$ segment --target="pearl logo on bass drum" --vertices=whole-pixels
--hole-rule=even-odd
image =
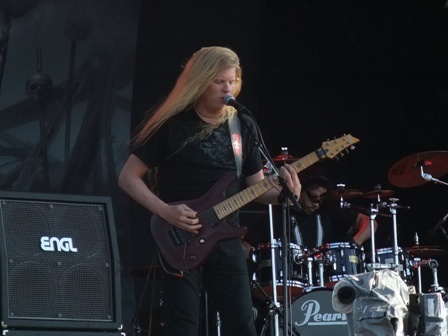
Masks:
[[[316,300],[312,299],[304,302],[300,307],[300,309],[303,313],[303,321],[299,322],[295,321],[296,326],[310,325],[308,326],[331,325],[347,325],[347,318],[345,314],[339,313],[335,313],[332,308],[331,311],[326,310],[327,306],[323,306]]]
[[[49,251],[68,252],[78,252],[78,249],[74,247],[72,238],[65,238],[67,237],[62,238],[43,236],[40,241],[41,241],[41,249],[45,251]]]
[[[334,310],[332,306],[332,290],[325,288],[316,288],[299,296],[292,304],[292,322],[301,335],[299,336],[314,336],[318,335],[339,336],[348,336],[348,331],[347,318],[346,314],[340,313]]]

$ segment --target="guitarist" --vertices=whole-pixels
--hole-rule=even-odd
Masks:
[[[256,134],[254,122],[244,114],[245,123],[241,123],[241,134],[231,138],[228,121],[236,112],[234,108],[224,104],[223,98],[227,95],[237,96],[241,91],[242,73],[238,56],[230,49],[222,47],[205,47],[194,53],[184,67],[173,88],[165,100],[153,110],[152,116],[144,122],[133,140],[133,149],[119,176],[119,185],[130,197],[171,226],[195,235],[203,228],[198,217],[199,210],[183,200],[197,200],[207,192],[207,198],[202,200],[209,203],[212,196],[208,192],[224,177],[230,175],[237,177],[238,168],[236,157],[241,154],[241,182],[228,188],[226,196],[242,190],[242,182],[248,187],[264,179],[263,166],[259,152],[245,124]],[[198,336],[200,326],[200,294],[202,286],[206,290],[210,302],[219,312],[222,323],[222,335],[235,335],[255,336],[251,292],[244,249],[240,237],[218,240],[215,247],[200,266],[182,274],[173,270],[161,254],[163,282],[165,317],[168,333],[172,336],[184,335]],[[293,167],[286,165],[279,170],[293,194],[300,195],[301,185]],[[255,200],[261,203],[278,203],[280,186],[271,181],[272,187]],[[156,189],[147,186],[145,179],[149,171],[156,172]],[[233,214],[226,220],[229,226],[238,226],[238,217]],[[223,190],[216,190],[216,194],[222,194]]]

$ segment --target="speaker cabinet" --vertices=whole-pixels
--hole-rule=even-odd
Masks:
[[[112,206],[110,197],[0,192],[0,216],[1,318],[2,328],[9,329],[82,330],[120,330],[122,323],[121,308],[119,259]]]

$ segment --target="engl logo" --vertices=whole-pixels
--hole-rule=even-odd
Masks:
[[[44,236],[42,237],[41,238],[41,246],[42,250],[47,251],[56,251],[56,250],[60,252],[76,252],[79,250],[73,246],[73,243],[72,238],[60,238],[54,237]]]

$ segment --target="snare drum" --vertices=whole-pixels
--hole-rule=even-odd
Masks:
[[[309,257],[313,258],[313,274],[316,280],[312,283],[322,286],[320,278],[320,267],[323,267],[323,276],[324,286],[331,288],[341,279],[346,276],[365,272],[365,256],[363,247],[349,242],[337,242],[333,243],[328,243],[313,250],[309,255]]]
[[[253,269],[252,273],[253,287],[252,293],[255,298],[265,299],[264,295],[257,285],[261,287],[266,294],[272,297],[273,291],[273,283],[272,266],[273,264],[272,253],[274,254],[277,297],[282,298],[283,275],[282,256],[282,246],[281,241],[277,240],[272,245],[269,243],[262,244],[253,250],[252,255]],[[290,256],[287,285],[291,297],[295,297],[299,295],[303,292],[303,288],[307,285],[307,276],[305,271],[304,258],[307,250],[299,245],[290,243],[288,249]]]

